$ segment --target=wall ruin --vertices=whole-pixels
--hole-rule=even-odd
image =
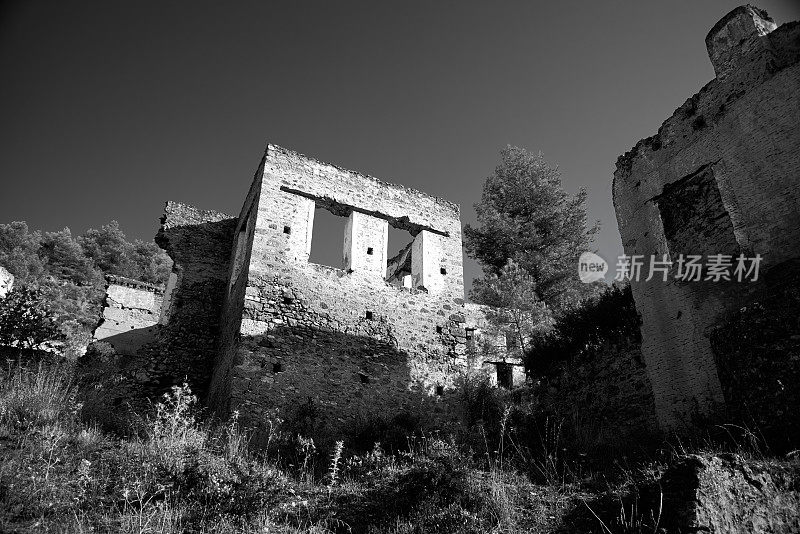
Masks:
[[[240,216],[228,294],[223,315],[222,348],[214,373],[210,402],[220,414],[236,409],[254,421],[273,406],[291,410],[312,400],[331,426],[402,410],[422,410],[434,416],[445,413],[457,380],[469,366],[464,294],[460,219],[458,206],[411,189],[390,184],[269,145]],[[344,268],[338,269],[309,262],[314,213],[321,208],[349,218],[342,239]],[[415,237],[403,260],[407,273],[399,277],[387,258],[388,225],[407,230]]]
[[[777,27],[764,11],[748,6],[734,9],[712,29],[705,40],[717,77],[684,103],[661,127],[656,135],[643,140],[618,159],[613,184],[614,205],[626,256],[667,257],[674,262],[667,283],[658,278],[631,282],[635,301],[642,318],[642,352],[652,384],[659,423],[667,431],[691,426],[693,419],[725,417],[725,405],[731,396],[722,380],[709,334],[737,310],[751,302],[763,284],[778,272],[791,268],[800,256],[800,29],[798,22]],[[679,254],[716,254],[762,256],[758,282],[714,281],[676,281]]]
[[[117,407],[127,406],[134,411],[147,406],[147,399],[156,398],[171,386],[188,382],[199,397],[205,400],[219,344],[219,321],[228,280],[228,265],[236,219],[222,213],[201,210],[175,202],[168,201],[156,241],[173,259],[173,271],[166,289],[119,277],[109,277],[103,316],[93,336],[97,342],[79,362],[84,380],[98,384],[90,389],[99,393],[98,404]]]
[[[2,266],[0,266],[0,298],[3,298],[12,290],[14,282],[14,276],[6,269]]]
[[[484,308],[464,303],[460,208],[450,202],[322,162],[270,144],[261,160],[238,218],[169,202],[156,240],[174,260],[173,273],[164,291],[116,280],[109,283],[107,309],[95,337],[114,346],[128,384],[143,386],[149,396],[185,379],[220,417],[237,410],[246,424],[256,424],[275,408],[287,416],[311,401],[326,426],[339,427],[364,419],[409,411],[437,420],[451,417],[455,385],[469,372],[508,376],[501,381],[508,387],[525,381],[521,359],[506,355],[504,342],[493,338]],[[309,262],[314,219],[318,209],[347,217],[342,240],[343,269]],[[388,259],[388,226],[408,231],[414,239],[395,259]]]

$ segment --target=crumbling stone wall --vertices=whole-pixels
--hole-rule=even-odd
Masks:
[[[124,404],[136,412],[146,406],[146,399],[156,397],[172,386],[187,381],[195,393],[205,399],[218,349],[219,322],[228,281],[228,263],[237,219],[217,212],[199,210],[194,207],[168,201],[156,241],[173,259],[173,272],[166,290],[147,284],[118,277],[110,277],[102,322],[95,331],[95,344],[80,361],[83,379],[93,384],[91,402],[98,405],[120,407]]]
[[[235,218],[169,201],[156,240],[174,260],[173,272],[158,304],[141,292],[154,289],[110,286],[107,316],[125,319],[99,328],[96,337],[112,344],[126,360],[113,365],[132,387],[113,389],[128,394],[136,387],[150,397],[184,380],[222,417],[237,409],[247,424],[259,424],[266,412],[276,409],[291,417],[299,406],[313,404],[324,424],[340,428],[356,420],[409,410],[439,420],[453,416],[454,388],[470,368],[496,377],[501,364],[516,385],[525,380],[520,358],[504,358],[505,346],[492,348],[491,361],[474,351],[475,341],[490,335],[484,307],[464,305],[460,210],[452,203],[269,145],[257,170],[240,214]],[[343,270],[309,263],[315,210],[325,209],[348,218],[342,239],[344,266]],[[389,225],[409,231],[415,238],[396,260],[387,259]],[[133,333],[139,334],[136,344],[122,342]]]
[[[14,281],[14,276],[6,269],[2,266],[0,266],[0,298],[3,298],[12,290]]]
[[[243,241],[234,249],[232,264],[243,266],[233,270],[223,316],[222,349],[215,368],[211,398],[218,414],[238,410],[248,421],[258,421],[265,411],[276,408],[289,412],[311,399],[330,426],[341,426],[360,418],[406,410],[421,410],[434,416],[447,413],[456,382],[468,366],[459,206],[404,187],[390,184],[270,145],[267,149],[239,218],[238,234]],[[342,238],[345,269],[337,269],[308,262],[315,209],[324,209],[349,218]],[[411,287],[403,287],[387,268],[387,237],[389,224],[409,231],[414,237],[410,253]]]
[[[493,311],[489,306],[470,303],[464,303],[466,322],[465,330],[467,339],[467,356],[473,360],[469,362],[470,369],[479,369],[488,378],[491,385],[511,389],[525,383],[526,375],[521,350],[508,350],[506,337],[491,320]]]
[[[645,447],[655,442],[659,435],[651,384],[642,357],[639,340],[623,340],[618,343],[606,343],[582,354],[573,360],[560,361],[543,371],[540,378],[532,387],[534,409],[562,426],[563,439],[570,449],[582,452],[622,454]]]
[[[743,422],[746,427],[755,430],[765,439],[773,452],[780,453],[796,449],[800,439],[800,416],[797,409],[800,403],[800,301],[800,262],[784,264],[771,270],[758,290],[751,298],[721,318],[709,334],[726,403],[726,420]]]
[[[133,356],[145,345],[154,341],[162,307],[163,289],[158,286],[118,276],[108,276],[107,279],[106,296],[101,320],[94,333],[94,340],[106,340],[119,354]]]
[[[761,254],[761,277],[800,256],[800,28],[800,23],[790,23],[777,28],[763,11],[747,6],[732,11],[711,30],[706,41],[717,77],[685,102],[661,127],[656,135],[641,141],[617,161],[613,187],[615,210],[626,255],[666,255],[676,262],[679,254]],[[677,265],[674,265],[665,284],[658,276],[650,281],[632,281],[634,299],[642,318],[642,352],[652,384],[659,423],[667,430],[688,426],[694,417],[719,417],[726,399],[709,334],[717,323],[748,299],[761,283],[675,281]]]

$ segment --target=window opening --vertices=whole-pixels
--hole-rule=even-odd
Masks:
[[[513,389],[513,365],[506,363],[496,363],[497,373],[497,382],[499,386],[505,389]]]
[[[343,250],[344,244],[344,234],[347,221],[347,217],[335,215],[323,207],[316,206],[312,231],[311,251],[309,258],[310,262],[340,269],[344,268]]]
[[[411,249],[414,238],[408,231],[396,228],[389,224],[388,233],[387,267],[385,275],[386,281],[393,285],[403,287],[404,276],[411,276]]]

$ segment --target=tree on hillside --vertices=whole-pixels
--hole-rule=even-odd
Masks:
[[[148,242],[137,240],[133,243],[128,242],[117,221],[112,221],[98,229],[88,229],[78,240],[85,253],[104,274],[113,274],[157,284],[164,284],[170,273],[172,262],[168,255],[153,242]]]
[[[132,258],[134,252],[133,245],[128,242],[117,221],[112,220],[109,224],[104,225],[99,229],[89,228],[78,240],[86,255],[93,261],[95,266],[106,274],[115,274],[123,276],[129,276],[135,272],[136,268],[135,263]]]
[[[168,278],[172,268],[172,261],[165,251],[158,246],[154,241],[148,241],[136,240],[133,244],[134,253],[133,260],[136,265],[136,278],[143,281],[156,284],[165,284]]]
[[[69,228],[56,232],[46,232],[41,241],[41,247],[38,254],[43,261],[48,273],[55,277],[83,285],[102,283],[102,273],[95,269],[91,260],[86,256],[80,243],[73,237]]]
[[[474,300],[490,304],[482,288],[494,277],[502,277],[510,260],[529,277],[532,284],[530,293],[556,315],[561,313],[595,291],[594,287],[582,284],[577,276],[577,260],[581,253],[589,249],[594,235],[598,230],[597,224],[588,229],[585,205],[586,192],[582,188],[572,197],[563,190],[559,170],[547,164],[541,154],[534,155],[521,148],[509,146],[501,151],[501,162],[485,182],[481,201],[475,205],[478,217],[478,227],[467,225],[464,234],[467,253],[482,265],[487,278],[482,282],[478,281],[472,295]]]
[[[37,231],[31,232],[24,221],[17,221],[6,224],[0,224],[0,264],[13,274],[20,283],[28,282],[39,276],[43,270],[43,264],[38,255],[42,235]]]

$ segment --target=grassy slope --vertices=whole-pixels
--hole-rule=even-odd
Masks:
[[[70,385],[71,369],[59,364],[35,369],[11,368],[0,374],[0,532],[276,532],[280,533],[345,532],[363,533],[594,532],[655,532],[658,510],[637,505],[638,487],[658,480],[664,463],[625,470],[617,463],[615,483],[601,475],[579,476],[565,466],[542,470],[553,458],[530,459],[547,477],[539,483],[496,461],[478,461],[452,440],[410,438],[407,451],[388,456],[378,444],[369,453],[355,454],[345,449],[331,455],[317,451],[312,441],[274,429],[274,446],[259,454],[248,450],[248,438],[234,421],[212,427],[197,420],[196,400],[187,387],[175,387],[141,423],[137,436],[112,436],[82,422],[75,389]]]

